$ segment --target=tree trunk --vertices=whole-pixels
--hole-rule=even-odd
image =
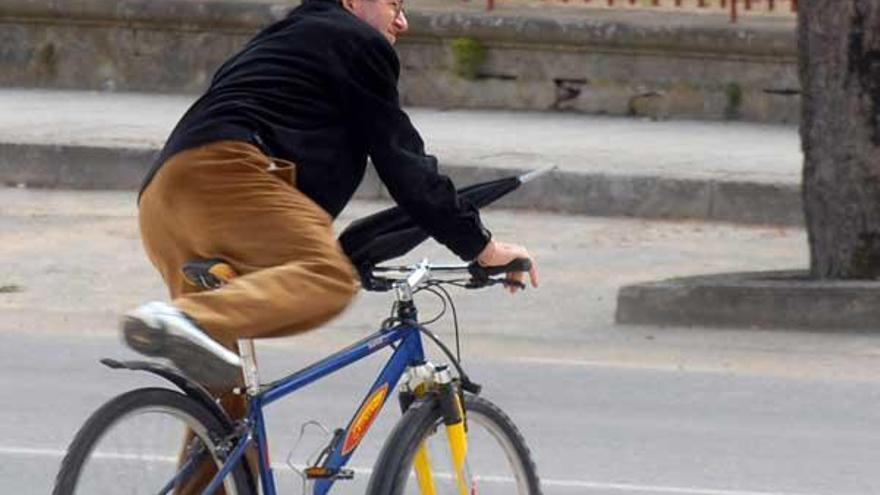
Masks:
[[[810,249],[812,275],[817,278],[880,278],[880,0],[806,0],[799,4],[799,51],[801,80],[803,91],[803,110],[800,133],[805,159],[803,171],[803,197]]]

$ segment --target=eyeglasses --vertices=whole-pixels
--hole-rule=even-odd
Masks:
[[[403,0],[393,0],[388,4],[394,9],[395,15],[395,19],[405,13],[404,4]]]
[[[394,10],[395,14],[395,18],[405,14],[404,4],[403,0],[393,0],[386,2],[382,2]]]

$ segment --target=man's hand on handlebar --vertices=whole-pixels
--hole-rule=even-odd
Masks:
[[[538,286],[538,273],[536,263],[530,254],[523,246],[490,240],[484,249],[478,256],[476,260],[478,264],[484,267],[503,266],[512,262],[516,259],[528,259],[530,262],[530,267],[528,271],[531,284],[534,288]],[[511,293],[515,293],[522,284],[525,272],[520,271],[518,272],[509,272],[506,277],[508,290]]]

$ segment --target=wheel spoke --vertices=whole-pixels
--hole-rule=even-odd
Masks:
[[[495,406],[481,398],[467,396],[465,400],[468,422],[465,449],[460,440],[451,441],[438,408],[429,402],[415,405],[408,410],[384,447],[368,489],[368,495],[424,495],[428,494],[449,495],[541,495],[540,484],[529,452],[520,433],[506,415]],[[425,469],[422,464],[430,460],[431,488],[426,488],[422,473]],[[407,469],[405,473],[395,475],[394,470]]]
[[[78,433],[64,458],[53,495],[84,495],[100,493],[149,494],[183,494],[200,493],[221,463],[210,455],[214,451],[213,438],[222,438],[224,434],[218,418],[200,403],[179,393],[164,389],[140,389],[120,396],[104,405],[94,413]],[[239,465],[224,480],[223,487],[227,495],[247,495],[251,493],[244,465]]]

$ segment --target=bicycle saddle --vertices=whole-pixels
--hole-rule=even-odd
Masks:
[[[182,270],[187,282],[194,286],[207,290],[219,288],[238,275],[232,267],[222,259],[218,258],[210,258],[208,259],[194,259],[187,262],[183,265]]]

